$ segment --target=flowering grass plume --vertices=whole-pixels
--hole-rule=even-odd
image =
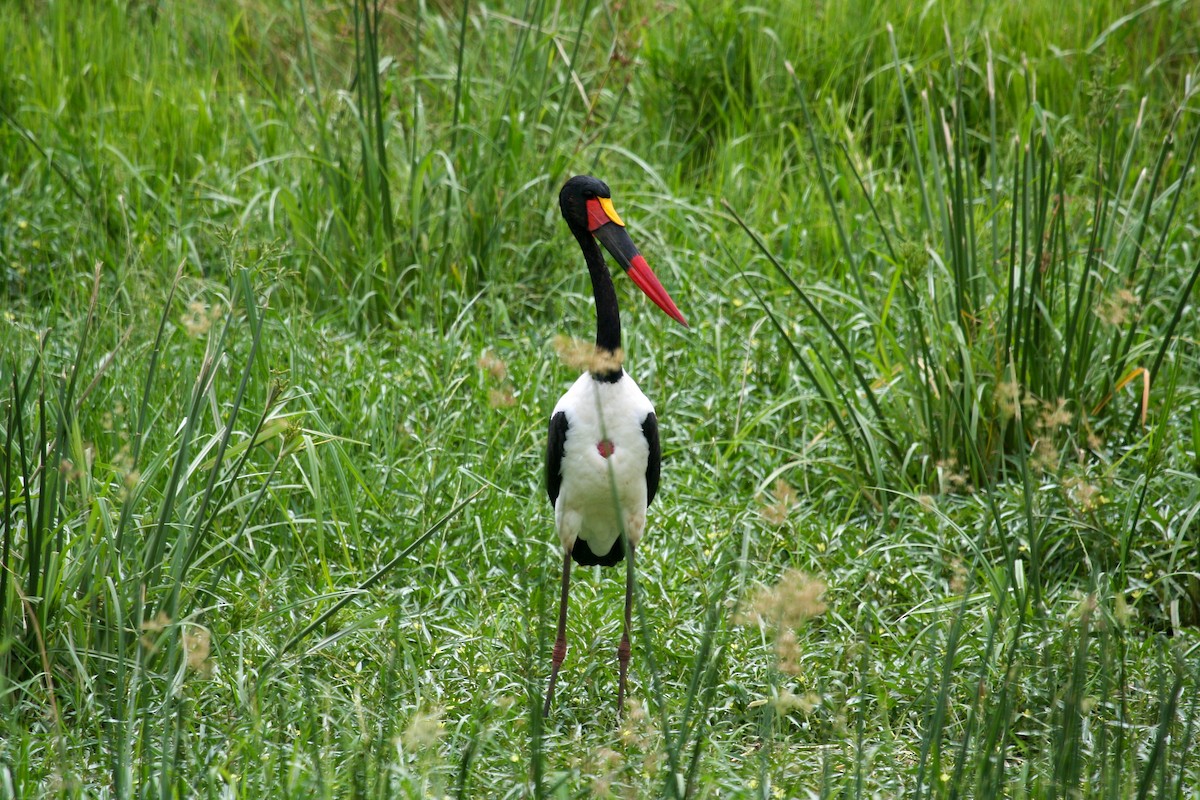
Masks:
[[[488,377],[492,381],[498,385],[488,389],[488,405],[493,408],[509,408],[516,405],[515,389],[512,381],[509,376],[507,365],[501,358],[489,350],[485,350],[478,360],[477,365]]]
[[[489,350],[485,350],[478,360],[477,364],[479,368],[487,372],[491,377],[497,381],[504,381],[508,374],[507,367],[505,362],[498,356]]]
[[[187,666],[202,676],[208,677],[212,674],[213,663],[210,657],[211,651],[211,635],[209,630],[204,626],[192,624],[186,627],[183,634],[183,643]]]
[[[760,588],[753,596],[748,604],[748,609],[737,621],[741,623],[775,627],[778,632],[775,647],[779,670],[792,674],[799,674],[801,670],[799,642],[796,631],[808,620],[823,613],[827,607],[822,598],[827,588],[824,582],[800,570],[793,569],[784,573],[774,586]]]
[[[445,727],[443,722],[441,709],[436,709],[418,711],[413,715],[401,737],[403,744],[412,751],[432,746],[438,743],[445,733]]]
[[[210,307],[202,301],[197,300],[188,303],[187,312],[180,317],[180,323],[189,337],[198,337],[208,333],[214,323],[218,321],[223,315],[223,307],[219,304],[215,304]]]
[[[780,526],[785,523],[790,512],[797,505],[797,492],[788,482],[781,478],[776,481],[772,492],[773,502],[765,503],[760,510],[762,517],[772,525]]]
[[[574,369],[600,373],[622,369],[624,354],[622,349],[612,350],[598,348],[592,343],[576,338],[559,335],[554,338],[553,346],[563,364]]]

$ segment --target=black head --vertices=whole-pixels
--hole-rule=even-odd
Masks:
[[[562,187],[559,198],[560,210],[564,219],[573,231],[589,231],[589,226],[587,201],[600,198],[611,199],[611,192],[608,185],[595,177],[580,174],[569,179]]]
[[[599,241],[618,264],[642,291],[666,313],[686,327],[687,323],[625,230],[625,225],[613,206],[608,185],[592,176],[574,176],[566,182],[560,192],[560,208],[562,215],[587,257],[590,270],[596,268],[603,269],[604,260],[594,241]],[[606,271],[603,279],[609,280]]]

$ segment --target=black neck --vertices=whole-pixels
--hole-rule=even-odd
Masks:
[[[597,328],[595,344],[598,350],[615,354],[621,349],[621,330],[616,292],[606,263],[599,246],[589,231],[575,231],[575,235],[583,251],[592,283],[597,321]],[[614,381],[621,378],[622,370],[619,364],[615,370],[592,373],[595,378],[602,381]]]

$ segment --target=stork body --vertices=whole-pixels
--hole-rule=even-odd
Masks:
[[[653,405],[621,366],[621,331],[615,290],[597,239],[633,280],[664,312],[686,326],[686,321],[632,242],[612,206],[608,186],[593,177],[578,176],[569,180],[560,193],[560,208],[585,257],[593,287],[597,318],[596,352],[589,369],[556,404],[549,424],[546,472],[548,496],[554,507],[556,527],[564,553],[558,629],[544,711],[549,714],[558,673],[566,651],[566,620],[572,560],[582,565],[616,565],[628,556],[623,635],[618,649],[619,671],[618,717],[623,706],[629,657],[634,554],[646,526],[646,510],[657,490],[660,471],[660,449],[657,422]]]
[[[657,426],[653,405],[624,371],[614,383],[596,380],[590,372],[582,375],[556,405],[551,419],[550,444],[559,451],[548,456],[548,485],[556,476],[561,476],[557,492],[552,494],[557,530],[563,547],[579,565],[616,565],[623,558],[622,526],[631,547],[636,547],[644,531],[647,507],[657,488],[660,457]]]

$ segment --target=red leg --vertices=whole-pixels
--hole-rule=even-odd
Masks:
[[[561,665],[565,657],[567,647],[565,635],[571,561],[570,554],[568,550],[564,555],[562,578],[560,607],[558,620],[557,635],[552,657],[552,669],[543,711],[543,716],[548,715],[552,704],[557,676]]]
[[[618,722],[622,717],[626,692],[626,682],[628,665],[630,658],[630,637],[633,591],[634,563],[634,548],[631,543],[629,548],[627,569],[623,635],[618,648],[619,672],[619,687],[617,713]]]

